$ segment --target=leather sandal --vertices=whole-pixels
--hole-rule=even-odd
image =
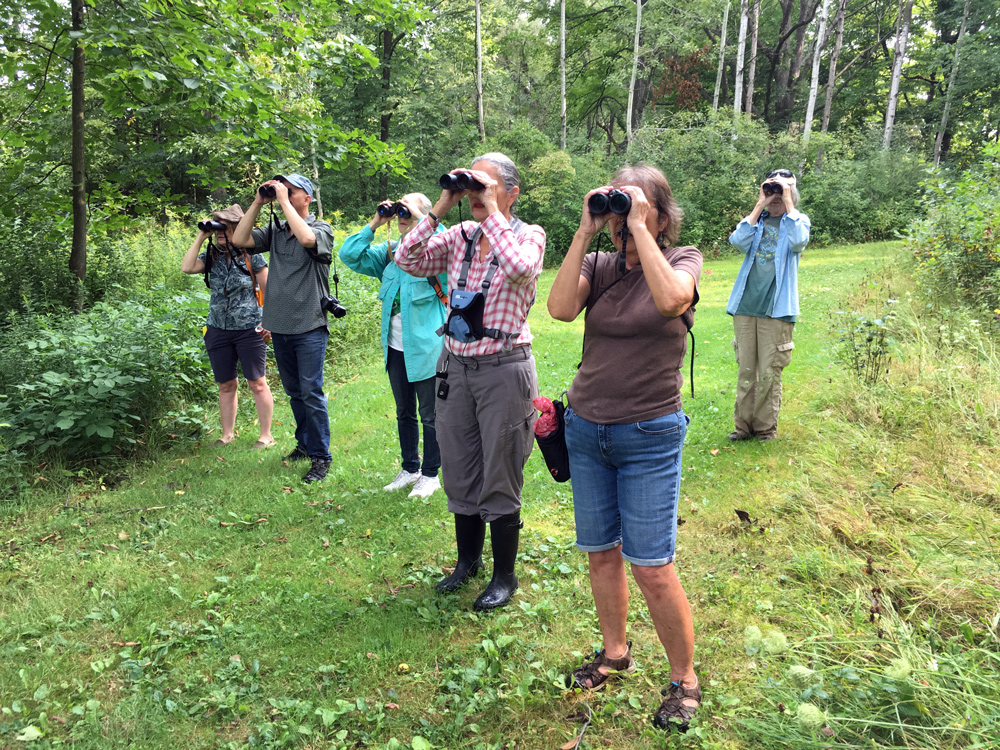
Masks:
[[[690,721],[702,700],[702,692],[698,684],[693,688],[687,688],[682,683],[672,682],[669,687],[661,691],[661,695],[665,696],[665,700],[661,703],[653,718],[653,723],[657,728],[664,729],[675,727],[682,732],[687,732]]]
[[[578,689],[595,691],[603,688],[611,677],[617,678],[624,674],[630,674],[636,671],[636,664],[631,654],[631,648],[632,642],[628,640],[625,654],[621,658],[615,659],[607,657],[605,649],[595,651],[593,659],[585,663],[573,671],[572,675],[568,680],[570,689]],[[602,666],[609,668],[609,673],[605,674],[598,669]]]

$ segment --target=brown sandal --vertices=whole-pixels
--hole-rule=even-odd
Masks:
[[[630,674],[636,671],[636,664],[631,655],[631,641],[627,641],[626,653],[621,658],[615,659],[607,657],[605,650],[595,651],[593,659],[585,663],[573,671],[572,676],[567,681],[571,689],[578,689],[595,691],[602,689],[611,677],[617,677],[623,674]],[[608,667],[611,671],[607,674],[600,672],[599,667]]]
[[[683,733],[687,730],[691,719],[702,701],[702,693],[700,687],[688,688],[681,683],[671,682],[670,687],[661,691],[661,695],[665,696],[665,700],[660,704],[653,718],[653,722],[656,727],[662,729],[668,729],[673,726]]]

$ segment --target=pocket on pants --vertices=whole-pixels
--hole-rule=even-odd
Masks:
[[[792,350],[794,349],[794,343],[790,341],[789,342],[778,344],[776,348],[777,353],[774,360],[775,366],[779,369],[784,369],[790,362]]]

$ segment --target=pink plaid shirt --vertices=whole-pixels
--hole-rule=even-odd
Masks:
[[[529,344],[533,339],[526,320],[529,309],[535,298],[537,279],[541,272],[545,245],[545,232],[540,226],[525,224],[516,235],[503,215],[497,211],[482,222],[483,232],[488,241],[489,251],[485,259],[480,260],[478,246],[469,268],[466,291],[482,291],[482,283],[494,256],[498,259],[499,266],[492,280],[486,299],[484,325],[506,333],[521,332],[510,341],[515,346]],[[404,271],[415,276],[430,276],[447,271],[449,294],[457,285],[466,249],[461,227],[470,238],[478,225],[474,222],[464,222],[434,236],[435,226],[426,216],[405,236],[395,252],[394,261]],[[465,344],[445,335],[445,344],[449,351],[461,356],[479,356],[501,352],[504,340],[488,338]]]

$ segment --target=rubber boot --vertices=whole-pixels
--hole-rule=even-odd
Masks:
[[[470,578],[476,576],[483,566],[482,556],[485,534],[485,523],[479,515],[472,516],[455,514],[455,528],[458,556],[454,572],[437,584],[436,589],[443,592],[451,592],[456,590],[460,587]]]
[[[519,513],[513,513],[499,518],[491,523],[491,539],[493,550],[494,566],[492,580],[486,589],[475,602],[474,609],[480,611],[488,610],[503,606],[509,602],[518,587],[518,581],[515,575],[515,564],[519,540],[519,532],[523,525]]]

